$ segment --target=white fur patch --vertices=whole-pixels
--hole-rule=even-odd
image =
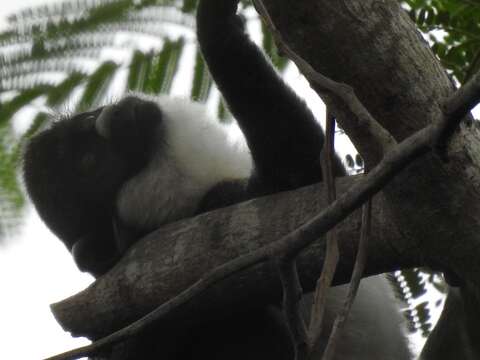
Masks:
[[[252,161],[245,144],[234,144],[228,137],[228,128],[208,117],[202,105],[185,100],[166,97],[153,98],[140,95],[144,99],[157,102],[163,114],[162,127],[158,132],[164,134],[164,140],[159,137],[157,150],[152,160],[144,170],[124,184],[119,193],[117,200],[118,214],[126,223],[142,229],[154,229],[163,224],[175,221],[192,215],[203,197],[212,187],[222,181],[240,179],[249,177],[252,169]]]

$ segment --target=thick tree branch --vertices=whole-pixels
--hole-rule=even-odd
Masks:
[[[292,227],[325,206],[318,184],[310,187],[263,198],[216,211],[168,226],[150,235],[136,245],[114,269],[82,292],[52,307],[54,314],[65,329],[78,336],[97,337],[123,325],[137,317],[180,293],[186,282],[194,282],[199,273],[207,273],[209,268],[214,267],[239,253],[243,253],[279,238],[278,233]],[[249,300],[268,303],[279,299],[280,293],[277,271],[267,263],[223,281],[200,297],[195,298],[168,318],[168,322],[190,323],[201,314],[212,314],[207,310],[214,307],[220,314],[236,306],[249,306]],[[389,271],[399,267],[407,267],[421,265],[412,257],[397,253],[390,244],[395,241],[401,241],[400,235],[394,231],[392,224],[387,222],[380,210],[375,215],[374,227],[376,231],[369,252],[370,260],[366,273],[371,274]],[[360,221],[359,214],[354,212],[348,221],[342,223],[339,228],[341,262],[336,274],[336,283],[348,281],[357,249],[355,243]],[[323,246],[319,242],[302,252],[298,260],[299,273],[305,290],[311,291],[319,274],[323,257]],[[361,176],[340,179],[337,184],[340,192],[360,182]],[[236,260],[228,266],[237,266],[244,261],[251,261],[250,254]],[[171,302],[163,304],[163,310],[170,311]],[[246,223],[236,223],[236,219],[246,219]],[[218,270],[232,269],[226,265]],[[262,260],[254,253],[255,261]],[[379,196],[378,204],[384,203]],[[230,237],[233,232],[235,239]]]
[[[141,312],[145,312],[173,297],[208,271],[242,254],[252,251],[281,238],[327,206],[322,186],[317,184],[309,187],[257,199],[168,225],[149,235],[128,252],[115,268],[79,294],[53,306],[54,313],[66,329],[77,336],[101,336],[129,322]],[[414,253],[398,253],[392,243],[402,243],[402,238],[385,216],[383,196],[379,196],[374,212],[373,236],[369,254],[368,275],[392,270],[392,264],[397,264],[401,267],[419,265]],[[257,297],[266,303],[279,298],[280,290],[276,270],[268,265],[253,269],[245,275],[224,284],[224,290],[212,293],[209,300],[215,308],[222,307],[215,298],[227,296],[240,286],[250,295],[237,294],[227,301],[226,307],[249,303],[248,299]],[[341,262],[336,274],[336,282],[344,282],[349,279],[354,261],[358,231],[360,227],[360,213],[354,212],[348,220],[341,223],[338,227],[341,257]],[[304,288],[311,291],[320,272],[324,249],[319,241],[301,253],[298,265]],[[363,179],[360,175],[337,179],[338,193],[343,193]],[[131,312],[113,311],[117,308],[122,309],[130,308]]]

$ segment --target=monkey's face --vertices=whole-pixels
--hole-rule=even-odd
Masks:
[[[110,140],[99,134],[95,127],[96,120],[103,108],[101,108],[94,111],[83,113],[57,123],[49,129],[32,138],[25,152],[24,171],[26,186],[32,200],[40,215],[53,232],[63,240],[69,248],[89,229],[94,229],[96,224],[111,223],[114,200],[119,187],[129,174],[129,164],[114,147]]]

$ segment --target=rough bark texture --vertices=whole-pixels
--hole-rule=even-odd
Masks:
[[[273,20],[288,44],[317,70],[327,76],[352,86],[362,102],[383,126],[399,141],[440,117],[442,102],[454,89],[451,82],[419,33],[395,0],[264,0]],[[173,296],[207,270],[229,259],[278,238],[317,212],[324,205],[320,190],[310,188],[240,205],[168,226],[153,234],[136,246],[114,270],[78,296],[53,306],[54,313],[61,324],[76,335],[101,335],[122,325]],[[416,161],[399,175],[375,201],[373,238],[369,251],[369,273],[393,269],[399,266],[430,264],[454,272],[465,282],[463,298],[467,320],[459,323],[467,335],[470,344],[480,344],[472,318],[479,318],[476,313],[480,270],[480,216],[480,127],[467,120],[455,134],[449,146],[449,163],[442,163],[435,155],[428,155]],[[190,316],[215,309],[247,302],[252,299],[263,303],[278,295],[279,286],[271,268],[266,264],[241,273],[219,285],[175,316]],[[342,245],[342,265],[337,277],[344,281],[352,266],[352,241],[358,241],[359,215],[355,214],[341,225],[339,233]],[[326,101],[334,105],[342,125],[367,162],[370,151],[335,97],[323,94]],[[323,251],[313,246],[302,259],[301,274],[306,289],[310,289],[318,272]],[[339,191],[343,191],[352,179],[343,179]]]
[[[266,4],[275,23],[293,49],[318,71],[333,79],[353,86],[356,94],[372,114],[397,140],[403,139],[441,116],[441,106],[446,97],[453,92],[453,87],[445,72],[406,14],[394,0],[362,0],[344,1],[330,0],[322,1],[308,0],[293,2],[282,0],[265,0]],[[449,147],[450,163],[444,164],[432,154],[417,161],[404,171],[383,191],[389,200],[389,209],[401,231],[409,240],[407,247],[397,249],[409,253],[420,251],[427,263],[448,267],[464,278],[476,283],[480,272],[478,231],[480,224],[478,216],[480,208],[479,196],[480,174],[480,132],[478,127],[467,121],[455,135]],[[356,137],[354,124],[345,117],[341,124],[364,157],[368,160],[368,151],[363,151],[362,138]],[[342,107],[333,98],[329,98],[338,107]]]
[[[318,71],[336,80],[351,85],[360,99],[377,120],[398,140],[403,139],[441,116],[443,102],[454,90],[452,83],[406,14],[395,0],[328,0],[322,1],[308,0],[293,2],[285,0],[264,0],[273,20],[289,45]],[[480,134],[478,124],[466,119],[449,144],[449,163],[442,163],[433,153],[416,161],[399,175],[383,192],[387,202],[385,208],[404,236],[403,241],[393,244],[406,258],[415,254],[423,258],[425,263],[455,272],[464,282],[463,302],[470,305],[460,310],[467,313],[466,318],[477,319],[479,275],[479,234]],[[354,125],[342,109],[342,103],[328,95],[323,98],[337,109],[341,124],[368,163],[369,159],[369,148],[358,135]],[[465,341],[458,332],[444,331],[457,334],[458,357],[466,347],[464,358],[469,358],[470,351],[477,359],[480,355],[478,330],[464,322],[459,327],[468,328],[469,341]],[[441,336],[436,336],[431,350],[442,344]],[[449,327],[452,322],[444,321],[439,325]],[[425,353],[425,358],[435,358],[438,354],[431,356]],[[443,352],[444,358],[449,359],[448,353]],[[462,302],[451,302],[453,307]]]
[[[115,268],[82,292],[73,297],[52,306],[54,314],[63,327],[74,335],[94,337],[106,334],[125,325],[171,298],[197,280],[199,276],[225,262],[268,243],[279,239],[319,212],[326,204],[322,184],[308,187],[247,202],[169,225],[149,235],[134,247]],[[280,286],[277,271],[271,264],[265,263],[227,279],[200,298],[193,301],[174,315],[177,319],[210,316],[214,313],[254,303],[269,303],[280,299]],[[375,274],[420,264],[419,259],[401,258],[390,244],[402,242],[401,236],[384,215],[384,201],[381,195],[374,199],[374,219],[370,244],[367,274]],[[341,224],[338,231],[341,250],[341,261],[336,282],[345,282],[349,278],[359,237],[360,215],[358,210]],[[321,268],[324,247],[317,243],[304,252],[298,263],[305,290],[312,290]],[[355,182],[360,180],[361,176],[339,179],[338,184],[339,193],[346,191]]]

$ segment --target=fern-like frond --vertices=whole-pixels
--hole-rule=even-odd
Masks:
[[[191,65],[192,84],[180,84],[185,87],[184,94],[202,102],[208,101],[212,93],[213,84],[207,68],[198,50],[190,61],[190,52],[183,62],[186,45],[193,46],[195,39],[195,11],[198,0],[71,0],[28,9],[12,15],[8,18],[8,28],[0,33],[0,138],[5,146],[0,160],[8,165],[1,168],[8,173],[0,181],[0,215],[4,215],[1,209],[16,209],[18,204],[17,164],[22,147],[27,138],[47,124],[51,118],[44,111],[49,106],[54,112],[69,107],[79,111],[94,107],[104,102],[107,95],[112,93],[112,86],[127,83],[124,91],[131,90],[153,94],[170,93],[177,74],[186,70],[179,67],[180,61]],[[18,112],[35,101],[37,113],[29,130],[21,136],[13,132],[12,121]],[[263,43],[273,63],[283,69],[285,62],[279,58],[271,37],[265,37]],[[218,116],[224,120],[230,118],[225,102],[220,98],[218,102]]]

